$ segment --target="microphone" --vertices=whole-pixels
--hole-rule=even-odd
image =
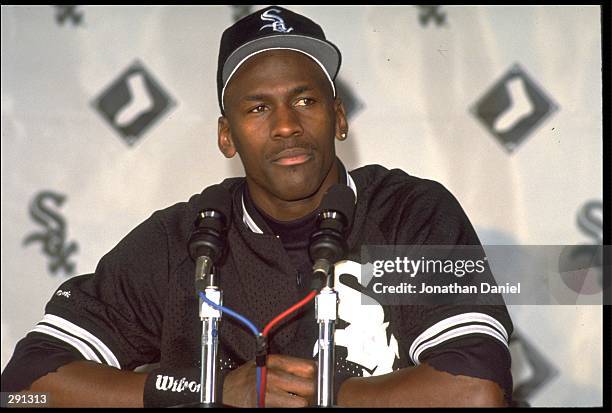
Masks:
[[[331,267],[346,254],[348,248],[345,237],[349,230],[352,223],[355,206],[355,197],[353,192],[348,186],[341,184],[335,184],[326,192],[321,203],[320,212],[318,216],[318,230],[312,234],[310,241],[309,254],[314,263],[313,268],[313,284],[318,284],[316,274],[326,279]],[[329,283],[334,283],[330,276]]]
[[[219,307],[222,303],[222,292],[216,285],[213,272],[213,265],[219,262],[223,255],[226,242],[226,233],[230,222],[232,199],[228,190],[219,184],[206,187],[197,200],[198,215],[194,223],[194,228],[189,238],[187,247],[190,257],[196,262],[195,279],[195,288],[196,294],[199,298],[199,314],[202,324],[200,370],[200,402],[188,405],[191,407],[211,407],[216,406],[217,370],[217,356],[219,339],[218,333],[221,311],[209,303],[211,302]]]
[[[212,266],[220,261],[223,254],[226,241],[226,232],[230,222],[232,201],[229,191],[219,184],[207,187],[201,194],[198,207],[200,211],[194,223],[194,229],[189,237],[188,246],[189,255],[196,263],[196,290],[204,291],[205,286],[205,277],[210,276],[209,285],[215,285],[212,272]]]

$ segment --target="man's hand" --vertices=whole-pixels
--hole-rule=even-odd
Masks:
[[[304,407],[314,404],[316,389],[316,366],[315,361],[275,354],[267,357],[267,376],[265,400],[266,407]],[[254,361],[250,361],[226,375],[223,386],[223,404],[239,407],[257,407],[256,382],[256,367]]]

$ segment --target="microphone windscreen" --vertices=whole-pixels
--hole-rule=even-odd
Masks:
[[[355,207],[355,197],[354,192],[346,185],[340,184],[332,185],[325,194],[322,200],[320,208],[321,211],[335,211],[343,214],[349,223],[352,221]]]
[[[220,184],[215,184],[204,189],[198,200],[197,209],[199,211],[213,210],[222,214],[228,222],[231,215],[232,205],[232,199],[229,190]]]
[[[196,199],[195,206],[198,211],[198,215],[194,223],[194,228],[189,238],[187,246],[191,258],[195,260],[201,256],[207,256],[215,262],[220,258],[225,246],[225,231],[229,225],[231,219],[232,203],[230,192],[224,187],[219,184],[215,184],[206,188]],[[216,214],[203,214],[214,210]]]

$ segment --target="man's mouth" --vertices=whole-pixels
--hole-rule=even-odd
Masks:
[[[272,157],[272,162],[278,165],[284,166],[288,166],[299,165],[308,162],[312,157],[312,151],[302,148],[293,148],[284,150]]]

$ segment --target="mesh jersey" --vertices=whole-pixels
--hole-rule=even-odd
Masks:
[[[187,251],[187,243],[197,212],[198,194],[188,200],[156,212],[133,230],[101,259],[94,273],[74,277],[61,284],[46,306],[44,317],[18,345],[2,376],[2,391],[16,391],[27,387],[37,378],[73,360],[86,359],[123,369],[133,369],[144,364],[157,363],[163,368],[199,366],[201,329],[194,283],[195,266]],[[337,280],[340,303],[336,337],[338,375],[359,376],[377,375],[421,363],[441,350],[485,342],[508,362],[489,367],[509,370],[508,340],[514,328],[504,305],[452,306],[362,305],[357,291]],[[347,183],[357,194],[354,222],[347,240],[350,251],[341,271],[352,273],[361,282],[359,273],[360,247],[364,245],[426,244],[437,245],[479,245],[478,237],[456,199],[440,183],[411,176],[400,170],[390,170],[378,165],[369,165],[347,173]],[[216,271],[226,306],[242,314],[261,328],[280,312],[305,296],[309,281],[295,283],[302,276],[292,263],[280,239],[261,230],[244,207],[245,178],[230,178],[222,182],[233,195],[233,217],[228,233],[228,248]],[[317,334],[313,310],[311,306],[278,326],[270,336],[270,351],[305,358],[312,357]],[[220,375],[254,358],[255,346],[251,331],[230,317],[224,317],[220,325]]]

